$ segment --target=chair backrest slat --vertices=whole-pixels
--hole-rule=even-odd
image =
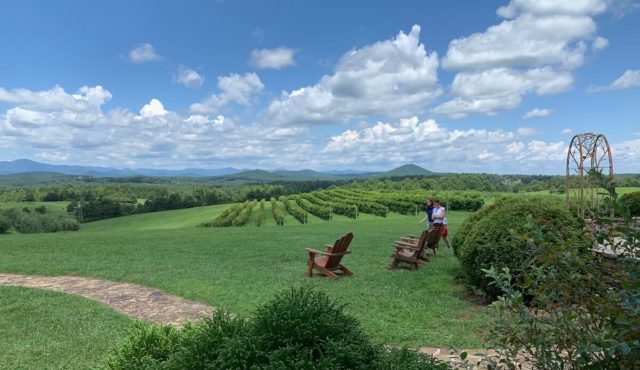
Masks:
[[[338,240],[336,242],[330,253],[342,253],[348,250],[349,245],[353,238],[353,233],[348,233]],[[325,265],[326,268],[336,267],[340,262],[343,256],[341,255],[339,256],[329,256]]]
[[[428,234],[429,234],[428,230],[424,230],[421,234],[417,244],[417,246],[419,249],[414,251],[413,256],[416,257],[420,255],[426,246],[427,244],[428,238]]]
[[[436,248],[440,240],[442,232],[443,226],[442,224],[434,224],[430,230],[429,230],[427,243],[427,247],[432,248]]]

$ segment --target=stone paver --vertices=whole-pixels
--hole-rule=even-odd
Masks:
[[[161,290],[138,285],[83,277],[65,276],[46,276],[7,274],[0,274],[0,286],[19,286],[51,290],[78,295],[107,304],[115,310],[137,319],[146,320],[158,324],[162,323],[179,325],[189,321],[193,321],[203,316],[209,315],[214,309],[210,306],[197,302],[184,299],[167,293]]]

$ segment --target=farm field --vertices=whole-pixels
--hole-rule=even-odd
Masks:
[[[460,270],[459,263],[448,250],[416,272],[387,270],[392,241],[402,235],[419,233],[422,227],[417,221],[422,217],[391,214],[386,218],[367,215],[356,221],[346,217],[337,217],[328,222],[311,219],[309,224],[303,225],[294,220],[286,221],[283,228],[270,223],[261,227],[195,228],[197,224],[212,218],[229,205],[135,215],[83,225],[81,231],[50,234],[4,235],[0,250],[0,272],[47,275],[79,275],[140,284],[160,288],[183,297],[196,300],[240,314],[249,314],[275,294],[292,286],[315,287],[348,304],[347,310],[361,321],[365,329],[376,342],[395,345],[482,347],[488,327],[489,309],[465,299],[465,290],[454,281]],[[344,263],[355,275],[332,281],[320,277],[311,279],[303,275],[306,268],[306,247],[320,247],[349,231],[355,236],[351,246],[353,253],[345,258]],[[450,213],[449,223],[453,233],[470,212]]]

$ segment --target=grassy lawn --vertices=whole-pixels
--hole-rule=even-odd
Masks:
[[[228,206],[212,206],[186,210],[151,213],[85,224],[79,232],[23,235],[0,235],[0,272],[49,275],[81,275],[141,284],[160,288],[184,297],[197,300],[241,314],[250,314],[260,304],[272,298],[274,294],[292,286],[316,287],[348,304],[348,311],[357,317],[374,340],[380,343],[415,346],[427,345],[444,346],[480,347],[490,322],[488,309],[464,299],[464,290],[453,281],[460,272],[459,264],[449,251],[416,272],[387,270],[392,241],[402,235],[421,232],[421,226],[417,221],[423,216],[414,217],[392,214],[387,218],[365,215],[356,221],[342,216],[328,222],[315,219],[305,226],[287,218],[282,228],[271,224],[260,227],[252,225],[234,228],[194,228],[200,222],[210,220]],[[303,275],[306,268],[306,247],[319,248],[350,230],[355,236],[351,246],[353,253],[344,259],[344,264],[354,272],[354,276],[331,281],[325,278],[308,278]],[[453,233],[469,213],[455,211],[449,215],[450,228]]]
[[[103,304],[67,294],[20,287],[0,287],[0,369],[84,369],[91,368],[102,361],[117,341],[122,339],[133,321],[127,317],[115,312]]]

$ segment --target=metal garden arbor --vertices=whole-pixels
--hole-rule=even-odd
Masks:
[[[590,169],[594,169],[600,172],[605,176],[613,179],[613,163],[611,151],[609,144],[605,136],[601,134],[587,133],[575,135],[572,139],[568,150],[566,166],[566,204],[568,208],[577,211],[577,215],[583,219],[589,214],[585,214],[589,209],[594,210],[598,208],[600,204],[600,200],[598,192],[598,185],[595,181],[589,174]]]

